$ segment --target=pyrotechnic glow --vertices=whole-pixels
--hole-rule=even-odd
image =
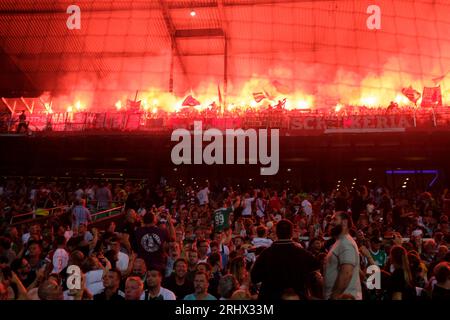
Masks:
[[[154,114],[156,114],[158,110],[156,107],[153,107],[152,112]]]
[[[395,102],[400,105],[408,105],[410,102],[407,97],[401,94],[398,94],[395,99]]]
[[[309,105],[308,101],[304,100],[299,100],[297,103],[298,110],[299,109],[309,109],[310,107],[310,103]]]
[[[81,103],[82,102],[78,100],[75,104],[75,108],[77,111],[81,111],[83,108],[83,107]]]
[[[270,106],[274,106],[285,99],[284,109],[289,110],[306,110],[316,108],[330,107],[336,111],[342,111],[347,105],[351,106],[382,107],[387,108],[391,101],[395,101],[401,106],[412,106],[411,102],[401,93],[401,88],[411,85],[419,91],[422,84],[409,78],[399,83],[390,75],[369,76],[360,82],[360,87],[353,90],[337,90],[329,94],[329,87],[324,87],[323,91],[317,92],[317,97],[309,94],[309,89],[299,88],[295,91],[287,88],[281,94],[268,78],[260,77],[254,77],[232,89],[226,94],[227,102],[224,109],[230,112],[239,110],[244,111],[250,109],[264,110]],[[141,110],[149,112],[156,106],[158,110],[170,113],[178,112],[183,109],[182,103],[187,93],[176,95],[156,87],[151,87],[139,92],[138,98],[141,102]],[[54,103],[53,108],[55,112],[66,112],[67,106],[72,106],[74,112],[90,111],[94,112],[109,111],[100,109],[97,105],[92,104],[93,99],[82,92],[75,92],[70,95],[75,95],[80,100],[74,101],[67,97],[53,99]],[[212,82],[202,86],[195,91],[189,93],[202,105],[188,108],[200,112],[210,109],[211,104],[219,105],[219,95],[217,84]],[[116,93],[111,97],[105,97],[105,101],[109,99],[115,99],[110,101],[116,101],[115,106],[116,111],[125,111],[125,105],[120,101],[134,100],[134,94],[126,93]],[[254,94],[259,92],[263,97],[259,103],[254,100]],[[340,103],[322,105],[320,101],[328,101],[332,99]],[[380,82],[387,85],[382,88],[376,89]],[[443,91],[443,102],[447,101],[445,93],[450,91]],[[222,90],[221,97],[226,96]],[[323,100],[324,96],[331,98]],[[420,105],[421,99],[417,103]]]
[[[181,111],[182,107],[182,101],[178,101],[175,106],[174,109],[175,112],[177,113]]]
[[[195,10],[191,10],[190,15],[193,17],[197,16],[196,15],[196,11]]]
[[[233,103],[229,103],[231,104],[228,104],[227,109],[227,111],[231,112],[235,109],[235,105]]]
[[[377,98],[373,96],[368,96],[370,97],[362,97],[360,101],[361,103],[361,105],[365,106],[372,107],[376,106],[378,100]]]
[[[73,111],[73,107],[72,106],[68,106],[66,111],[68,112],[66,113],[72,113]]]
[[[143,99],[145,100],[142,100],[142,107],[144,111],[148,111],[150,107],[147,101],[148,100]]]

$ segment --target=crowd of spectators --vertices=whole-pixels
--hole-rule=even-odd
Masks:
[[[408,300],[450,300],[450,235],[449,230],[450,192],[418,192],[394,194],[384,186],[368,187],[361,185],[349,191],[343,186],[338,190],[303,193],[298,190],[257,186],[239,187],[211,185],[207,182],[191,184],[169,184],[163,178],[160,183],[132,182],[119,183],[62,181],[49,183],[20,180],[6,180],[0,184],[0,299],[61,300],[230,300],[319,300],[323,299]],[[11,217],[40,208],[50,208],[62,205],[68,206],[63,212],[34,222],[11,224]],[[91,217],[93,212],[124,204],[123,213],[96,224]],[[79,286],[73,286],[73,276],[79,275]]]

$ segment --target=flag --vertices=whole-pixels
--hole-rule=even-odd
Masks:
[[[257,93],[253,93],[254,100],[258,103],[262,101],[262,100],[266,98],[266,96],[264,92],[255,92]]]
[[[410,86],[409,88],[403,88],[402,91],[403,95],[404,95],[412,102],[416,104],[418,100],[419,100],[421,96],[420,92],[417,91]]]
[[[424,107],[442,106],[442,97],[440,85],[436,87],[424,87],[423,92],[421,106]]]
[[[268,100],[272,101],[276,98],[274,96],[269,93],[269,92],[264,89],[263,88],[263,92],[265,96]]]
[[[442,75],[444,76],[437,77],[432,79],[433,83],[434,81],[436,85],[437,84],[444,80],[446,76],[446,74]]]
[[[287,94],[291,91],[289,86],[285,84],[284,84],[277,80],[273,80],[272,82],[271,80],[271,84],[275,87],[276,91],[282,94]]]
[[[141,105],[141,101],[140,100],[138,101],[134,101],[127,99],[127,108],[130,109],[139,109]]]
[[[194,98],[193,99],[192,95],[190,95],[186,97],[182,104],[182,106],[186,106],[193,107],[201,104],[200,103],[200,102]]]

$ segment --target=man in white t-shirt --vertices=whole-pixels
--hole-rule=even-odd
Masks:
[[[161,287],[162,279],[162,271],[154,268],[150,268],[147,273],[146,283],[147,285],[147,289],[145,292],[144,300],[176,300],[175,294],[171,291],[165,288]]]
[[[266,202],[263,198],[263,196],[261,192],[259,192],[257,197],[255,205],[256,205],[256,213],[258,217],[262,218],[265,216],[266,210]]]
[[[57,248],[53,254],[52,261],[53,268],[52,273],[54,273],[58,274],[64,269],[68,266],[69,256],[69,255],[65,248],[66,240],[64,236],[57,236],[55,240],[56,242]]]
[[[310,221],[310,219],[313,213],[312,206],[311,202],[307,199],[309,198],[305,198],[302,202],[301,204],[303,212],[304,212],[307,217],[308,221]]]
[[[110,241],[111,250],[116,254],[117,254],[118,259],[116,262],[116,268],[123,274],[128,270],[129,260],[129,256],[126,254],[120,251],[121,247],[120,240],[116,237],[112,237]]]
[[[256,231],[257,235],[252,241],[252,243],[256,248],[261,247],[269,247],[271,246],[273,242],[272,240],[267,238],[267,231],[266,227],[262,226],[258,226]]]
[[[250,217],[252,213],[252,203],[255,199],[254,197],[250,197],[250,196],[247,192],[245,195],[243,207],[242,216],[246,217]]]
[[[202,189],[197,193],[197,197],[200,205],[205,205],[209,203],[209,199],[208,196],[210,192],[209,193],[209,189],[206,185],[206,187]]]

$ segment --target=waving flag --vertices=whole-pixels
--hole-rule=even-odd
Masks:
[[[257,93],[253,93],[254,100],[258,103],[262,101],[262,100],[266,98],[266,96],[264,92],[255,92]]]
[[[446,74],[442,75],[444,76],[437,77],[432,79],[433,82],[435,82],[435,84],[438,84],[444,80],[446,76]]]
[[[271,83],[275,88],[278,93],[284,94],[288,94],[291,90],[289,86],[285,84],[284,84],[277,80],[272,80]]]
[[[182,106],[188,106],[193,107],[201,104],[200,103],[200,102],[194,98],[193,99],[192,95],[190,95],[186,97],[182,104]]]
[[[418,100],[419,100],[421,96],[420,92],[417,91],[410,86],[409,88],[403,88],[402,90],[402,94],[406,96],[410,101],[416,104]]]
[[[442,106],[442,97],[440,85],[436,87],[424,87],[422,101],[420,106],[425,107]]]
[[[141,103],[140,99],[139,101],[134,101],[127,99],[127,108],[130,109],[139,109],[141,104]]]

